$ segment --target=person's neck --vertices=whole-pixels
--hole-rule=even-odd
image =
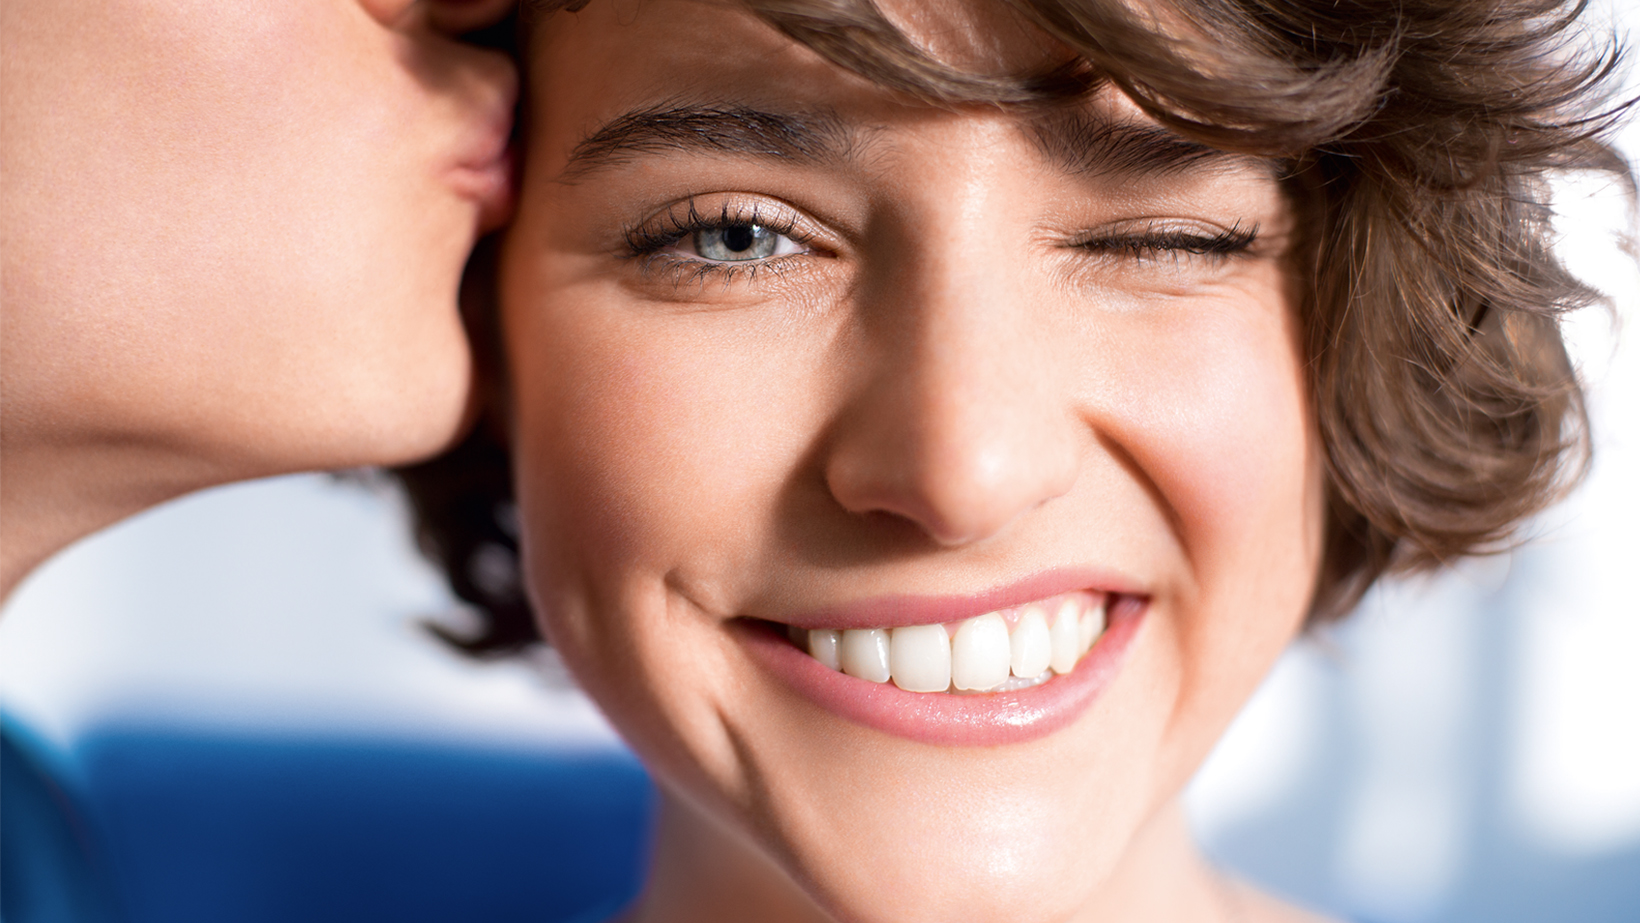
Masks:
[[[737,923],[742,920],[763,923],[835,923],[789,877],[754,845],[662,788],[656,829],[653,859],[643,895],[618,923]]]
[[[663,790],[653,863],[644,894],[619,923],[769,923],[835,923],[760,849]],[[1127,921],[1150,923],[1252,923],[1266,919],[1267,899],[1247,901],[1243,887],[1232,884],[1203,860],[1189,832],[1181,808],[1171,803],[1138,832],[1121,862],[1075,919],[1108,923]]]
[[[48,558],[80,539],[139,512],[192,491],[237,479],[220,466],[163,444],[120,439],[74,440],[28,432],[26,427],[13,424],[0,431],[0,603],[7,599],[24,578]]]

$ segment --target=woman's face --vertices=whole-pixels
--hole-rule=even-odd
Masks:
[[[1301,622],[1320,557],[1321,481],[1285,261],[1291,219],[1270,165],[1201,148],[1164,131],[1116,94],[1056,112],[924,107],[843,72],[733,7],[667,0],[634,7],[609,2],[550,18],[533,38],[528,157],[519,217],[504,246],[502,296],[514,395],[514,436],[529,585],[553,644],[668,790],[753,838],[831,912],[848,919],[1032,919],[1061,917],[1101,885],[1149,818],[1170,801]],[[1054,60],[1023,28],[941,4],[943,21],[899,11],[941,55],[970,70],[1023,70]],[[996,682],[998,661],[1037,684],[978,696],[915,689]],[[835,640],[844,672],[827,664]]]
[[[503,13],[496,0],[261,0],[239,3],[108,3],[89,17],[82,5],[45,0],[15,0],[6,4],[3,252],[7,328],[3,356],[8,451],[36,441],[87,454],[116,452],[120,472],[172,452],[204,464],[172,473],[180,490],[216,480],[304,468],[403,462],[436,451],[458,432],[468,404],[470,359],[455,300],[462,269],[480,228],[501,218],[510,198],[505,151],[518,79],[503,55],[457,44],[442,34]],[[83,455],[57,455],[50,466],[88,468]]]

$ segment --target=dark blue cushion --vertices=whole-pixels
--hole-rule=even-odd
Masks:
[[[71,766],[62,753],[9,718],[0,718],[0,918],[10,923],[101,923],[116,920],[108,868],[98,855],[99,840],[84,810],[80,791]]]
[[[84,735],[71,754],[105,878],[128,923],[192,923],[385,920],[590,921],[605,919],[634,896],[642,880],[655,793],[633,756],[610,748],[518,749],[441,743],[224,733],[159,727],[111,726]],[[62,850],[40,837],[11,838],[11,787],[7,788],[5,852],[26,851],[18,873],[45,878],[27,867],[61,861]],[[5,923],[34,923],[34,919],[12,915],[8,896]]]

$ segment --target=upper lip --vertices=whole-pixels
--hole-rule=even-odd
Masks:
[[[470,100],[467,106],[469,116],[466,130],[457,151],[456,162],[459,167],[475,170],[490,168],[503,161],[508,153],[515,122],[515,116],[520,89],[516,72],[509,69],[510,79],[490,87],[483,97]]]
[[[456,190],[480,205],[479,230],[484,231],[493,230],[508,221],[514,204],[514,166],[511,139],[514,122],[512,103],[516,93],[514,89],[495,102],[495,107],[481,114],[464,138],[464,146],[452,167],[451,177]]]
[[[469,130],[464,148],[457,160],[458,167],[474,170],[490,169],[504,160],[509,151],[513,120],[512,110],[509,106],[474,124]]]
[[[1075,591],[1137,595],[1143,595],[1144,590],[1134,579],[1114,572],[1089,568],[1062,568],[1041,572],[1023,579],[968,595],[888,595],[861,599],[838,605],[768,618],[797,628],[814,629],[889,628],[916,625],[954,622]]]

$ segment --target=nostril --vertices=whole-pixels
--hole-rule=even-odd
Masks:
[[[980,292],[943,285],[933,294],[917,290],[899,301],[910,319],[882,336],[881,349],[851,401],[835,421],[825,462],[827,483],[838,503],[854,514],[885,513],[909,521],[940,546],[959,546],[983,541],[1004,530],[1020,516],[1071,490],[1090,433],[1074,407],[1073,381],[1052,345],[1002,324],[1017,319],[1018,292]]]
[[[379,24],[390,28],[400,26],[415,5],[415,0],[359,0],[360,8]]]

